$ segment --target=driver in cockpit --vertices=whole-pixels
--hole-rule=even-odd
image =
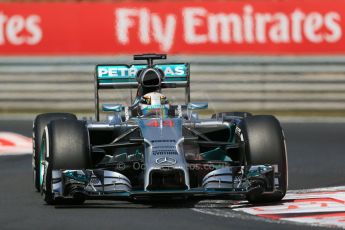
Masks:
[[[165,95],[162,94],[157,92],[152,92],[146,94],[140,99],[138,107],[139,109],[139,115],[140,115],[144,117],[155,117],[159,118],[159,117],[163,118],[167,118],[169,114],[170,105]]]

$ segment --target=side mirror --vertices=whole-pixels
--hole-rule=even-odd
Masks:
[[[112,111],[117,112],[121,112],[123,108],[122,104],[103,104],[102,107],[102,109],[104,112],[108,112]]]
[[[188,103],[187,107],[189,110],[193,110],[206,109],[208,108],[208,103],[206,102],[191,102],[189,103]]]

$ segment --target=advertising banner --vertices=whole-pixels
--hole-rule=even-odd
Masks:
[[[275,1],[271,0],[225,1],[198,1],[177,1],[139,2],[133,1],[116,3],[0,3],[0,55],[107,55],[155,52],[172,54],[239,55],[255,54],[260,55],[340,55],[345,54],[345,0],[289,0]]]

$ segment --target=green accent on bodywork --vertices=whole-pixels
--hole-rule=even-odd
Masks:
[[[254,169],[251,168],[248,172],[247,177],[255,177],[260,176],[264,173],[262,172],[266,172],[272,170],[272,166],[260,166]]]
[[[77,170],[73,171],[75,170],[71,171],[65,171],[64,174],[65,176],[78,181],[88,183],[90,181],[90,177],[86,176],[88,175],[78,173],[78,171]]]
[[[218,147],[217,148],[204,152],[200,154],[205,160],[209,160],[209,161],[213,160],[228,161],[232,161],[232,160],[222,148]],[[234,135],[235,137],[235,129],[236,125],[234,124],[230,124],[232,125],[228,126],[229,134],[229,138],[226,142],[233,143],[235,142]]]
[[[135,81],[136,73],[140,70],[146,67],[148,65],[140,65],[136,64],[131,66],[125,65],[98,65],[96,68],[97,75],[98,79],[102,80],[109,79],[120,80],[131,81]]]
[[[179,78],[184,78],[188,76],[189,68],[188,70],[189,66],[188,64],[157,64],[153,67],[156,68],[161,69],[164,73],[166,78],[176,78],[181,77]]]
[[[45,141],[42,141],[42,142],[39,155],[39,176],[40,174],[39,181],[41,187],[43,183],[44,169],[43,160],[43,156],[45,153],[45,149],[46,145]]]
[[[125,152],[120,154],[119,154],[114,157],[114,161],[120,162],[127,161],[127,153]]]
[[[100,83],[118,83],[131,82],[136,83],[136,75],[138,71],[142,69],[147,67],[147,65],[137,64],[127,66],[129,65],[98,65],[96,68],[96,73]],[[184,64],[177,63],[175,64],[157,64],[152,67],[160,69],[164,72],[165,77],[163,81],[167,82],[186,81],[189,74],[189,64]]]
[[[210,161],[214,160],[225,161],[232,161],[230,157],[227,156],[226,152],[222,149],[218,147],[214,149],[206,152],[201,153],[200,155],[206,160]]]
[[[112,161],[120,162],[133,161],[139,161],[143,160],[143,155],[141,151],[141,148],[136,148],[133,147],[129,148],[119,148],[118,147],[116,155],[115,153]]]
[[[115,78],[111,79],[100,79],[99,82],[102,83],[128,83],[126,82],[131,83],[137,83],[137,82],[135,78],[133,79],[127,78],[129,79],[118,78]],[[163,81],[166,83],[171,83],[181,81],[186,81],[186,78],[165,78]]]
[[[189,104],[188,102],[187,108],[191,110],[196,110],[207,109],[208,107],[208,103],[206,102],[190,102]]]
[[[125,107],[120,104],[103,104],[102,106],[102,110],[105,112],[115,111],[116,112],[121,112],[123,109]]]

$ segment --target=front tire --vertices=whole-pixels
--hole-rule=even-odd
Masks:
[[[77,197],[72,200],[54,199],[54,187],[62,186],[60,169],[79,170],[87,169],[92,167],[90,149],[88,130],[87,129],[84,122],[73,120],[55,120],[48,124],[45,129],[42,142],[44,147],[44,151],[41,151],[43,177],[43,181],[41,184],[41,191],[43,198],[46,203],[51,205],[64,203],[68,202],[68,204],[80,204],[84,202],[84,199]]]
[[[44,113],[46,114],[41,114],[36,117],[33,123],[33,147],[32,164],[33,176],[35,190],[36,189],[39,193],[40,189],[40,154],[42,142],[42,138],[44,130],[47,124],[54,120],[62,119],[77,120],[77,118],[74,114],[64,113]]]
[[[257,116],[253,116],[244,118],[241,126],[241,130],[245,143],[245,154],[247,165],[263,165],[267,164],[272,165],[276,165],[277,167],[279,178],[279,185],[273,193],[269,193],[250,195],[246,198],[252,203],[278,202],[285,196],[287,188],[288,182],[287,155],[284,134],[279,122],[274,116],[264,115]]]

